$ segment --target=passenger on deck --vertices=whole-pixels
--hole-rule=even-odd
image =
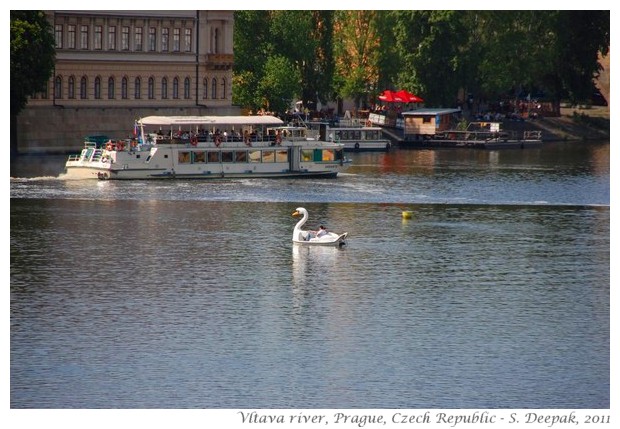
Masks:
[[[327,234],[327,230],[326,229],[322,224],[319,229],[316,232],[316,237],[319,238]]]

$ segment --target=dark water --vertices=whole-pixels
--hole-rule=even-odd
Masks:
[[[610,408],[610,156],[609,143],[548,143],[542,149],[498,152],[470,151],[394,151],[387,154],[353,154],[354,166],[334,180],[268,180],[144,182],[59,181],[63,161],[42,166],[36,157],[23,158],[12,164],[10,222],[11,408]],[[323,222],[332,232],[350,232],[346,248],[300,248],[292,245],[293,210],[300,205],[309,209],[312,228]],[[413,219],[401,219],[402,209],[413,210]]]

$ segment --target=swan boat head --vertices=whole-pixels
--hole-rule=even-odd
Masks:
[[[295,226],[293,232],[292,241],[296,243],[316,245],[345,245],[345,239],[348,234],[347,232],[340,234],[329,232],[320,237],[314,236],[314,232],[302,229],[303,225],[308,221],[308,211],[302,207],[298,207],[292,214],[292,216],[302,216]]]

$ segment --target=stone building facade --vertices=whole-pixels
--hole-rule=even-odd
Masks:
[[[134,120],[142,116],[157,115],[215,115],[238,114],[238,110],[232,104],[233,31],[234,22],[233,11],[45,11],[53,27],[56,46],[56,65],[46,91],[34,95],[17,119],[17,153],[40,152],[65,152],[80,149],[84,135],[103,134],[115,138],[126,138],[133,130]]]

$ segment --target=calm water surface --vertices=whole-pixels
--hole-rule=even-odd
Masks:
[[[333,180],[255,180],[124,182],[66,181],[59,179],[64,159],[43,165],[38,157],[21,158],[11,166],[10,248],[11,330],[11,408],[610,408],[610,179],[609,142],[596,143],[548,143],[541,149],[518,151],[393,151],[387,154],[353,154],[354,166]],[[349,231],[350,239],[344,249],[296,247],[291,242],[295,207],[307,207],[312,228],[323,222],[334,232]],[[413,219],[402,220],[401,210],[413,210]]]

